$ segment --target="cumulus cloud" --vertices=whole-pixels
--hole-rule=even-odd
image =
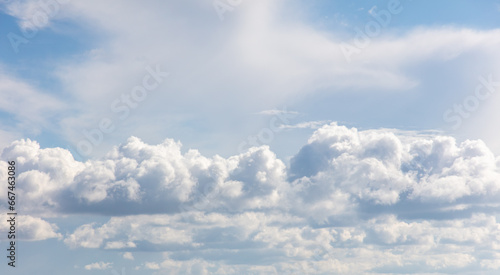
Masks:
[[[316,130],[307,142],[291,160],[288,167],[266,146],[251,148],[241,154],[225,158],[219,156],[207,157],[192,149],[182,153],[181,143],[170,139],[156,145],[149,145],[134,136],[102,158],[80,162],[75,160],[68,151],[60,148],[41,148],[37,142],[29,140],[16,141],[2,151],[0,166],[6,167],[6,160],[15,160],[22,185],[17,186],[19,194],[31,198],[20,205],[23,212],[44,215],[92,213],[112,216],[106,223],[91,222],[81,225],[64,235],[64,242],[68,247],[124,251],[123,257],[130,260],[134,251],[165,251],[163,262],[144,262],[139,268],[155,269],[159,272],[228,273],[331,273],[396,272],[409,269],[419,274],[432,271],[451,272],[465,268],[473,270],[485,269],[496,270],[498,258],[494,251],[500,247],[497,217],[500,181],[499,160],[481,141],[468,140],[458,143],[451,137],[433,133],[417,134],[390,130],[360,130],[330,123]],[[32,231],[31,238],[35,240],[61,237],[56,228],[38,218],[41,229]],[[0,169],[4,177],[6,169]]]
[[[169,216],[149,216],[129,216],[124,218],[118,217],[114,217],[107,223],[101,226],[96,225],[95,223],[82,225],[71,234],[66,237],[64,241],[69,247],[100,248],[105,242],[104,249],[115,249],[132,248],[136,247],[136,242],[142,242],[147,241],[154,244],[192,244],[192,238],[182,229],[177,229],[168,225],[170,219]],[[121,241],[126,237],[128,241]]]
[[[467,140],[458,145],[454,138],[447,136],[436,136],[429,138],[402,139],[392,132],[369,131],[359,131],[332,123],[316,131],[309,141],[291,161],[290,170],[291,179],[304,179],[318,181],[330,181],[324,185],[342,192],[347,192],[358,200],[390,205],[405,200],[449,202],[466,197],[499,194],[499,172],[494,154],[480,141]]]
[[[361,131],[332,123],[316,130],[309,140],[291,160],[288,169],[267,146],[251,148],[241,154],[226,158],[216,156],[209,158],[192,149],[182,154],[180,142],[169,139],[158,145],[149,145],[134,137],[111,151],[103,158],[82,162],[76,161],[67,150],[59,148],[41,148],[37,142],[29,140],[16,141],[2,151],[2,159],[16,161],[19,171],[18,179],[24,182],[17,192],[21,195],[30,199],[22,207],[24,211],[35,213],[82,212],[104,212],[118,214],[176,213],[188,210],[219,211],[233,211],[275,209],[307,210],[311,214],[316,208],[325,215],[335,215],[368,204],[386,207],[411,203],[432,203],[449,204],[459,201],[466,204],[479,203],[478,198],[492,198],[499,193],[499,175],[498,158],[480,141],[467,140],[459,144],[452,137],[439,135],[403,136],[394,131],[372,130]],[[6,161],[1,161],[1,166],[6,167]]]
[[[145,268],[148,269],[156,270],[160,269],[160,267],[158,263],[150,262],[146,262],[145,264]]]
[[[133,136],[101,158],[77,161],[69,151],[61,148],[43,148],[34,140],[17,140],[4,148],[0,158],[0,176],[5,179],[8,160],[16,160],[19,184],[15,191],[21,199],[19,237],[26,240],[61,239],[70,248],[117,250],[130,260],[134,251],[165,251],[163,261],[144,262],[140,267],[167,274],[355,273],[457,273],[463,270],[475,272],[488,268],[495,275],[500,264],[497,215],[498,211],[500,161],[481,140],[469,140],[459,143],[452,137],[439,134],[424,135],[386,130],[358,130],[333,123],[323,126],[313,121],[281,128],[319,128],[292,159],[288,167],[266,146],[252,148],[231,157],[204,156],[197,150],[183,151],[181,143],[171,139],[151,145]],[[62,138],[74,141],[81,138],[81,129],[95,127],[99,119],[113,115],[109,104],[139,84],[146,65],[152,62],[176,69],[176,75],[167,85],[159,88],[126,124],[147,136],[163,136],[174,127],[160,127],[151,117],[186,120],[184,113],[222,113],[210,121],[218,125],[236,125],[226,121],[237,118],[225,114],[263,110],[260,115],[297,115],[297,112],[269,109],[291,98],[301,99],[319,91],[402,91],[416,89],[429,99],[429,80],[414,69],[452,61],[454,69],[465,75],[461,68],[481,67],[489,73],[497,73],[499,30],[480,30],[452,27],[413,29],[397,37],[389,29],[348,60],[341,50],[342,41],[334,34],[315,29],[289,9],[281,13],[281,1],[248,1],[239,8],[231,24],[220,24],[210,1],[122,1],[120,5],[98,1],[68,1],[50,12],[46,21],[40,16],[42,0],[4,2],[2,9],[16,18],[24,32],[34,23],[39,30],[51,26],[52,20],[65,17],[73,23],[101,33],[102,43],[73,59],[53,65],[64,95],[73,97],[72,113],[58,120],[66,107],[57,91],[52,94],[42,92],[34,85],[0,72],[1,110],[14,116],[19,130],[37,132],[48,125],[50,120],[60,122]],[[53,216],[90,214],[110,217],[106,222],[84,222],[62,234],[50,220]],[[489,122],[499,115],[496,101],[492,99],[477,117]],[[88,270],[110,268],[112,263],[99,262],[84,266]],[[456,86],[467,86],[469,80],[456,82],[456,75],[451,75]],[[7,198],[0,195],[0,206],[6,210]],[[488,124],[492,139],[498,139],[494,127]],[[116,136],[131,136],[130,131],[124,130]],[[6,191],[6,181],[0,181],[0,188]],[[6,223],[0,223],[1,231],[7,230]],[[211,99],[225,97],[225,102]]]
[[[87,270],[104,270],[108,269],[112,267],[112,263],[106,262],[101,262],[103,261],[99,262],[98,262],[86,265],[83,267]]]
[[[129,260],[134,260],[134,257],[132,253],[130,252],[126,252],[123,254],[123,258]]]
[[[34,241],[38,241],[55,238],[61,239],[64,236],[58,232],[59,230],[58,226],[54,223],[50,223],[40,218],[27,215],[15,215],[15,228],[14,232],[17,233],[16,238],[20,240]],[[11,223],[7,222],[2,222],[0,225],[0,232],[9,232]],[[7,221],[14,216],[10,215],[2,215],[5,219]],[[7,240],[8,235],[7,233],[0,237]]]
[[[75,160],[68,151],[60,148],[40,149],[39,144],[28,139],[15,142],[3,150],[2,159],[15,160],[20,173],[18,178],[26,183],[19,187],[19,193],[31,199],[21,207],[24,211],[41,212],[45,210],[51,212],[106,211],[127,214],[160,212],[164,213],[177,212],[183,209],[200,207],[209,208],[254,209],[277,206],[283,192],[286,188],[285,177],[286,170],[284,165],[268,147],[251,148],[245,153],[225,159],[218,156],[211,158],[204,157],[197,150],[189,150],[186,154],[181,154],[181,144],[169,139],[158,145],[150,145],[143,143],[140,139],[132,137],[127,143],[111,151],[104,159],[92,160],[82,163]],[[5,160],[2,165],[7,166]]]

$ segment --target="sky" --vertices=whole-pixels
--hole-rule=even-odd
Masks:
[[[500,267],[500,130],[500,1],[322,0],[234,0],[146,1],[4,0],[0,2],[0,211],[4,218],[0,225],[1,274],[418,274],[498,274]],[[15,161],[16,267],[9,266],[9,218],[8,173]]]

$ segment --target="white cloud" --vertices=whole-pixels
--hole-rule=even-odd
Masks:
[[[17,173],[17,180],[21,180],[24,183],[16,188],[16,193],[22,197],[27,198],[26,204],[22,205],[23,212],[25,211],[34,213],[47,212],[43,209],[58,207],[60,203],[58,196],[61,190],[65,190],[71,187],[75,176],[82,170],[85,165],[75,160],[70,152],[61,148],[51,148],[41,149],[37,142],[27,139],[12,142],[10,146],[3,148],[1,156],[3,160],[16,160],[16,169],[23,172]],[[5,167],[0,173],[6,177],[7,165],[6,161],[1,161],[0,166]],[[2,182],[0,186],[7,188],[7,182]],[[0,201],[3,201],[7,198],[1,198]]]
[[[497,198],[500,190],[500,159],[480,140],[458,141],[442,134],[421,135],[395,130],[357,130],[332,123],[319,128],[292,159],[289,168],[266,145],[229,157],[206,157],[196,150],[183,151],[180,143],[169,138],[153,146],[134,136],[105,155],[84,162],[76,161],[67,149],[42,147],[30,139],[15,141],[1,152],[0,177],[6,178],[6,160],[16,159],[19,183],[16,192],[25,200],[18,207],[27,216],[20,216],[20,239],[39,240],[62,237],[56,225],[34,216],[50,217],[86,213],[112,216],[106,223],[84,223],[64,235],[64,243],[71,248],[119,250],[125,259],[133,259],[132,251],[167,251],[162,262],[146,262],[142,267],[170,274],[335,273],[418,273],[493,270],[500,268],[496,251],[500,248]],[[399,36],[388,30],[348,62],[340,49],[341,40],[333,34],[314,29],[303,20],[297,20],[293,10],[280,11],[282,1],[249,1],[240,7],[233,21],[220,24],[210,2],[152,2],[122,1],[120,5],[98,1],[72,1],[56,13],[107,38],[95,48],[56,65],[56,74],[66,95],[74,98],[73,115],[62,116],[67,107],[58,96],[40,91],[36,86],[4,73],[0,73],[0,110],[14,116],[17,130],[38,132],[59,122],[62,137],[74,141],[81,139],[81,130],[95,127],[103,117],[117,117],[110,107],[111,102],[141,83],[147,65],[158,64],[176,74],[147,98],[112,138],[103,139],[108,144],[135,131],[146,137],[164,137],[172,128],[171,121],[183,122],[192,117],[215,113],[210,120],[213,124],[243,127],[238,115],[264,110],[259,115],[295,115],[299,112],[270,109],[292,98],[298,101],[319,91],[400,92],[411,90],[429,102],[435,100],[431,81],[417,72],[435,64],[457,67],[462,76],[471,74],[469,68],[481,67],[489,73],[498,74],[500,30],[478,30],[452,27],[412,29]],[[497,99],[491,99],[463,128],[468,135],[487,132],[491,141],[498,138],[490,122],[498,116]],[[6,9],[25,31],[38,8],[38,1],[10,1]],[[84,266],[86,270],[111,268],[112,263],[98,262]],[[282,128],[316,128],[322,122],[311,121]],[[454,76],[438,81],[462,84],[470,82]],[[6,196],[0,196],[0,206],[6,210]],[[6,181],[0,181],[0,189],[6,190]],[[39,28],[51,26],[51,18]]]
[[[136,247],[135,243],[133,242],[127,242],[127,243],[119,241],[114,241],[116,242],[107,242],[104,248],[105,249],[119,249],[128,248],[132,248]],[[128,255],[124,255],[124,258],[129,258],[133,255],[130,254],[126,254]],[[133,260],[133,257],[132,258]]]
[[[9,1],[8,5],[6,5],[5,12],[10,15],[19,19],[18,23],[20,27],[28,33],[33,32],[33,30],[42,29],[48,26],[53,16],[57,14],[61,6],[58,2],[62,3],[67,1],[50,1],[52,5],[46,5],[49,1],[44,2],[40,1]]]
[[[185,230],[178,230],[168,225],[168,222],[171,218],[167,216],[129,216],[125,217],[114,217],[107,223],[99,227],[95,223],[82,225],[71,234],[67,236],[64,241],[69,247],[99,248],[106,242],[104,249],[115,249],[132,248],[136,247],[135,242],[146,241],[155,244],[190,244],[192,240]],[[123,238],[127,238],[126,242]]]
[[[0,93],[3,95],[0,99],[0,110],[9,114],[14,118],[15,127],[16,131],[25,131],[33,134],[37,134],[44,128],[55,127],[48,121],[51,119],[58,119],[60,114],[67,109],[65,103],[55,96],[41,92],[34,86],[12,76],[5,74],[3,68],[0,68]],[[1,129],[4,131],[13,129]]]
[[[86,224],[88,225],[83,225],[76,229],[73,234],[65,238],[64,242],[70,247],[74,248],[78,247],[91,248],[96,248],[100,247],[104,239],[107,234],[106,228],[102,229],[100,227],[97,231],[93,229],[93,224]]]
[[[127,212],[133,209],[120,207],[122,203],[135,205],[137,213],[147,213],[156,209],[165,209],[165,212],[177,212],[181,208],[213,208],[222,207],[236,209],[273,207],[278,205],[284,188],[286,189],[285,178],[285,166],[267,147],[253,148],[243,154],[226,159],[216,156],[210,159],[202,156],[197,150],[190,150],[182,155],[180,144],[169,139],[158,145],[147,145],[137,138],[130,138],[127,144],[114,149],[103,160],[90,160],[84,163],[75,161],[69,152],[60,148],[40,149],[39,143],[29,140],[16,141],[2,151],[2,159],[15,161],[20,172],[18,178],[26,183],[18,187],[18,193],[31,199],[20,207],[25,211],[49,214],[61,211],[77,212],[91,210],[86,206],[97,205],[107,205],[94,209],[108,209],[110,213]],[[7,162],[0,162],[5,166]]]
[[[87,270],[104,270],[108,269],[112,267],[112,263],[106,262],[104,262],[100,261],[102,262],[97,262],[83,266]]]
[[[436,136],[432,138],[401,139],[391,132],[369,131],[359,131],[332,123],[316,131],[309,141],[291,161],[290,173],[295,178],[308,177],[318,181],[326,180],[333,183],[330,188],[355,195],[358,199],[372,201],[378,204],[394,204],[398,202],[402,193],[407,192],[410,199],[424,200],[451,201],[464,197],[497,194],[499,189],[498,170],[494,154],[480,141],[465,141],[457,145],[454,138],[442,136]]]
[[[309,121],[307,122],[303,122],[292,125],[280,125],[280,128],[285,129],[308,129],[306,128],[313,129],[317,129],[324,125],[329,123],[329,121]]]
[[[144,264],[146,269],[149,269],[156,270],[160,269],[160,267],[158,263],[151,262],[147,262]]]
[[[123,253],[123,258],[129,260],[134,260],[134,257],[132,253],[130,252],[127,252]]]
[[[40,218],[27,215],[15,215],[15,221],[14,228],[18,229],[13,231],[16,233],[16,239],[20,240],[37,241],[45,240],[55,238],[62,239],[62,234],[57,232],[59,229],[57,225],[53,223],[50,223]],[[10,232],[10,222],[4,222],[0,224],[0,231],[5,232]],[[2,215],[5,219],[5,221],[9,220],[14,216],[10,215]],[[9,234],[6,233],[2,238],[6,240]]]
[[[495,259],[489,260],[491,259],[484,259],[486,260],[481,260],[481,262],[480,264],[482,268],[497,270],[500,269],[500,259]]]
[[[443,271],[464,268],[494,267],[493,257],[475,251],[473,247],[480,247],[489,253],[499,248],[496,198],[500,190],[498,158],[480,141],[466,141],[458,143],[451,137],[429,133],[418,134],[389,130],[359,130],[331,123],[316,130],[307,143],[291,160],[288,168],[267,146],[251,148],[241,154],[225,158],[218,156],[209,158],[192,149],[182,153],[180,142],[168,139],[158,145],[150,145],[134,137],[112,150],[103,158],[81,162],[75,161],[69,152],[60,148],[42,148],[33,140],[17,140],[3,150],[0,173],[5,177],[6,160],[16,160],[18,176],[24,183],[16,188],[19,194],[31,198],[19,206],[25,213],[47,215],[91,213],[112,215],[106,223],[85,223],[63,237],[67,247],[117,250],[128,252],[154,249],[169,252],[164,261],[153,266],[160,272],[225,272],[229,274],[252,272],[327,273],[333,269],[341,273],[360,273],[372,271],[410,269],[416,272]],[[61,237],[56,227],[38,218],[31,218],[37,229],[30,230],[27,239],[38,240]],[[247,265],[236,265],[241,257],[248,259]],[[270,264],[258,264],[265,258],[273,259]],[[6,207],[6,200],[2,198],[2,207]],[[186,261],[176,260],[181,255]]]
[[[36,142],[29,140],[16,141],[2,151],[2,159],[16,160],[20,172],[17,178],[25,183],[17,188],[20,195],[29,198],[28,202],[22,205],[23,211],[47,214],[62,212],[77,213],[82,211],[130,214],[155,213],[160,209],[160,213],[173,213],[192,210],[217,211],[237,211],[293,207],[298,211],[308,211],[322,215],[335,215],[355,209],[357,204],[389,205],[430,202],[451,203],[463,198],[485,197],[490,198],[500,191],[497,159],[481,141],[465,141],[458,145],[452,137],[440,136],[403,136],[394,131],[374,130],[359,131],[332,123],[317,130],[302,149],[292,159],[288,169],[267,146],[252,148],[238,155],[227,158],[216,156],[208,159],[194,149],[181,154],[181,143],[168,139],[157,145],[149,145],[136,138],[130,138],[127,143],[115,148],[102,159],[83,162],[75,161],[69,152],[60,148],[41,149]]]
[[[112,137],[105,138],[102,145],[108,150],[115,140],[139,133],[156,138],[155,143],[193,116],[207,117],[207,123],[232,126],[224,129],[238,132],[246,123],[231,123],[256,109],[272,111],[272,107],[299,101],[319,91],[342,92],[348,91],[375,92],[399,92],[413,90],[432,100],[441,96],[428,92],[436,90],[427,75],[417,74],[413,68],[425,68],[434,62],[444,65],[453,60],[453,68],[464,68],[458,79],[456,75],[439,80],[467,87],[471,79],[477,79],[477,73],[470,73],[469,68],[480,66],[488,73],[499,73],[494,64],[500,57],[496,49],[500,43],[498,30],[480,30],[452,27],[430,28],[424,27],[406,31],[398,36],[389,28],[380,36],[373,39],[370,44],[348,62],[340,49],[341,39],[335,34],[315,29],[301,16],[301,12],[284,6],[285,1],[248,1],[240,6],[232,20],[221,23],[217,17],[211,1],[138,3],[134,1],[123,1],[120,6],[93,1],[70,1],[61,7],[58,17],[63,17],[106,37],[97,47],[81,54],[80,58],[58,62],[56,73],[66,94],[75,97],[72,106],[74,112],[59,120],[61,136],[75,144],[83,138],[82,130],[96,127],[102,118],[117,118],[110,107],[111,103],[140,83],[147,65],[159,64],[165,69],[175,71],[171,78],[149,96],[134,112],[134,116],[123,126],[115,120],[117,128]],[[38,0],[20,2],[14,1],[7,4],[10,14],[24,22],[36,8]],[[473,137],[477,132],[488,137],[488,144],[495,144],[494,137],[483,124],[481,131],[467,128],[467,137]],[[159,119],[173,124],[158,129],[156,120],[151,120],[152,114]],[[497,117],[495,108],[484,117]],[[36,100],[37,105],[54,100]],[[181,28],[177,27],[179,21],[185,22]],[[103,152],[98,145],[95,152]],[[214,99],[225,97],[225,102]],[[184,106],[181,111],[176,106]],[[172,122],[174,117],[180,121]],[[48,120],[42,116],[39,120]]]

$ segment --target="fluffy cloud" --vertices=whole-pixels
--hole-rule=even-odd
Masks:
[[[106,262],[107,263],[100,261],[102,262],[98,262],[86,265],[83,267],[87,270],[104,270],[108,269],[112,267],[112,263]]]
[[[315,131],[308,141],[291,160],[288,167],[266,146],[251,148],[241,154],[225,158],[218,156],[207,158],[194,149],[182,152],[180,143],[170,139],[156,145],[150,145],[134,137],[109,152],[104,158],[77,162],[68,151],[60,148],[41,148],[35,141],[17,140],[3,150],[0,173],[5,177],[6,160],[16,160],[19,181],[18,192],[29,199],[19,206],[25,213],[44,215],[91,213],[112,216],[107,222],[82,224],[64,235],[64,243],[71,248],[103,249],[121,251],[126,259],[133,259],[133,251],[165,251],[163,262],[146,262],[137,267],[168,273],[182,272],[207,273],[325,273],[399,272],[407,269],[420,274],[432,271],[455,272],[464,268],[472,270],[488,269],[494,272],[497,267],[498,258],[494,251],[500,247],[497,198],[499,194],[499,161],[481,141],[456,142],[453,138],[436,134],[421,134],[389,130],[359,130],[331,123]],[[32,240],[62,237],[56,227],[36,218],[39,229],[30,231]]]
[[[16,160],[19,184],[15,193],[24,200],[19,205],[20,237],[27,240],[62,238],[70,248],[117,250],[130,260],[134,251],[165,251],[164,259],[144,262],[138,267],[166,274],[358,273],[448,273],[489,271],[495,275],[500,265],[497,213],[498,207],[500,161],[482,141],[469,140],[459,143],[452,137],[440,135],[424,136],[385,130],[360,131],[333,123],[319,128],[286,167],[267,146],[253,148],[232,157],[205,157],[195,150],[183,151],[180,143],[169,139],[152,146],[133,136],[101,158],[80,162],[68,151],[60,148],[42,148],[33,140],[16,140],[2,151],[0,165],[0,177],[6,178],[7,160]],[[176,74],[152,94],[115,134],[115,138],[133,135],[132,131],[148,137],[179,136],[169,132],[194,117],[211,117],[202,122],[207,129],[218,129],[223,124],[235,133],[242,129],[241,114],[263,110],[262,115],[287,114],[272,108],[292,98],[300,100],[318,91],[385,92],[413,91],[426,100],[410,104],[418,107],[425,102],[430,114],[426,119],[435,121],[451,98],[433,95],[440,83],[452,83],[448,90],[457,91],[460,103],[467,92],[453,88],[472,87],[477,74],[498,74],[499,30],[476,30],[464,28],[418,28],[396,36],[389,29],[347,61],[340,48],[343,43],[335,33],[324,33],[296,14],[297,10],[280,8],[284,1],[247,1],[236,10],[232,21],[219,22],[211,1],[123,1],[119,4],[99,1],[67,1],[50,12],[45,22],[40,16],[42,0],[4,2],[2,9],[19,20],[20,28],[25,31],[37,20],[37,28],[56,27],[53,20],[63,18],[85,28],[91,36],[101,36],[95,48],[72,55],[71,60],[57,61],[52,72],[62,90],[49,94],[13,76],[0,72],[1,111],[14,116],[17,130],[36,133],[47,128],[59,129],[61,138],[73,141],[82,139],[81,130],[95,127],[103,117],[117,117],[110,108],[111,103],[140,83],[146,66],[156,64]],[[469,136],[489,128],[490,138],[498,140],[491,120],[498,116],[497,98],[484,103],[485,109],[464,123],[463,129]],[[47,221],[53,216],[90,214],[110,217],[106,222],[83,222],[61,234],[56,225]],[[454,72],[449,79],[442,75],[435,86],[433,71],[451,67]],[[99,262],[84,266],[88,270],[110,268],[112,263]],[[319,123],[313,121],[280,128],[317,128]],[[67,112],[61,99],[63,95],[72,98],[72,109]],[[0,196],[0,208],[7,209],[6,196]],[[0,181],[0,189],[6,190],[6,181]],[[470,68],[482,68],[471,76]],[[112,143],[114,138],[108,137],[103,142]],[[222,140],[216,143],[233,148]],[[407,118],[410,112],[398,112]],[[430,71],[431,78],[420,71]]]
[[[182,154],[180,143],[169,139],[158,145],[149,145],[134,137],[112,150],[104,158],[80,162],[75,160],[69,151],[59,148],[41,148],[37,142],[29,140],[17,140],[3,150],[1,166],[6,167],[6,160],[16,160],[19,180],[24,183],[18,187],[18,193],[29,200],[19,207],[28,213],[93,212],[113,214],[134,214],[175,213],[193,210],[216,212],[275,209],[291,211],[296,214],[300,212],[312,216],[318,213],[335,216],[369,205],[388,209],[411,204],[439,204],[444,211],[456,203],[462,205],[462,211],[478,205],[484,199],[493,200],[499,191],[499,159],[480,141],[467,140],[459,144],[452,137],[436,135],[418,136],[404,136],[397,132],[388,130],[371,130],[361,131],[332,123],[316,130],[307,143],[291,160],[288,169],[267,146],[250,148],[246,152],[227,158],[216,156],[209,158],[192,149]],[[5,168],[0,172],[5,176]]]
[[[253,148],[240,155],[225,159],[218,156],[207,158],[194,149],[182,155],[180,143],[168,139],[158,145],[147,145],[137,138],[130,138],[126,144],[116,148],[102,160],[90,160],[84,163],[75,161],[69,152],[60,148],[40,149],[39,144],[30,140],[16,141],[2,151],[3,160],[15,160],[19,172],[18,179],[24,183],[18,190],[19,194],[29,198],[28,202],[22,205],[23,211],[38,212],[45,210],[58,212],[99,211],[105,209],[111,213],[133,214],[159,212],[163,213],[176,212],[189,208],[259,209],[278,206],[286,187],[285,178],[286,170],[284,165],[267,147]],[[1,164],[6,167],[6,161]]]
[[[134,257],[132,253],[130,252],[126,252],[123,254],[123,258],[126,259],[130,260],[134,260]]]
[[[60,233],[58,233],[59,228],[56,224],[50,223],[40,218],[27,215],[18,215],[14,217],[16,221],[15,228],[16,237],[18,240],[39,241],[54,238],[60,239],[64,236]],[[0,232],[10,232],[10,223],[6,222],[2,222],[0,225]],[[9,220],[13,216],[9,215],[2,215],[5,219],[5,221]],[[7,240],[8,233],[6,233],[1,236],[1,238]]]
[[[159,264],[152,262],[146,262],[145,264],[145,268],[147,269],[151,269],[156,270],[160,269],[160,268]]]
[[[193,244],[191,238],[184,230],[173,228],[168,225],[170,218],[167,216],[149,216],[129,216],[125,218],[116,217],[112,218],[109,222],[97,228],[95,223],[83,225],[78,228],[71,234],[66,237],[64,242],[71,247],[97,248],[102,246],[105,242],[104,249],[115,249],[132,248],[136,247],[136,242],[142,242],[147,241],[154,244]],[[121,241],[125,238],[129,239],[125,242]]]
[[[375,204],[394,204],[402,200],[452,202],[463,197],[497,195],[500,187],[499,176],[499,169],[494,155],[483,142],[467,140],[458,145],[454,138],[445,136],[436,136],[428,138],[401,138],[389,131],[366,131],[358,132],[355,128],[349,129],[334,123],[323,127],[314,133],[309,141],[291,161],[290,172],[291,179],[314,179],[315,183],[328,180],[329,184],[320,184],[342,192],[346,192],[360,201],[370,201]]]

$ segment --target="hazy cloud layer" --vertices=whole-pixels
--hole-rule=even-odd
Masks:
[[[500,38],[498,29],[480,30],[464,27],[445,26],[412,28],[399,33],[388,27],[360,47],[355,31],[348,37],[318,29],[300,14],[304,12],[299,6],[292,8],[285,5],[286,1],[246,1],[227,14],[227,20],[220,22],[211,1],[122,1],[120,5],[91,0],[87,1],[62,1],[55,7],[50,7],[47,21],[37,25],[37,29],[56,28],[58,22],[72,22],[103,40],[68,60],[56,60],[52,73],[65,93],[54,93],[53,98],[24,83],[13,83],[8,79],[4,81],[3,90],[15,89],[21,95],[34,100],[16,100],[14,105],[0,100],[0,109],[13,114],[18,106],[26,108],[19,116],[28,127],[23,127],[25,133],[43,122],[44,129],[55,132],[73,145],[86,138],[81,131],[97,127],[101,118],[112,118],[117,130],[93,150],[96,155],[110,148],[115,141],[139,133],[160,140],[178,127],[182,128],[194,117],[205,117],[208,128],[217,129],[223,125],[235,125],[234,121],[258,110],[265,110],[286,104],[293,105],[310,96],[325,93],[361,92],[384,95],[417,92],[428,101],[436,101],[436,106],[428,104],[429,114],[427,120],[438,121],[432,128],[453,126],[442,118],[444,112],[474,93],[480,75],[486,77],[490,75],[497,83]],[[129,111],[134,111],[134,119],[128,119],[124,125],[110,106],[142,82],[146,66],[157,66],[171,73],[171,77],[149,93],[145,100]],[[481,103],[481,110],[463,122],[459,132],[468,137],[481,138],[492,147],[499,144],[494,131],[480,122],[496,120],[499,97],[492,97]],[[25,28],[44,8],[43,1],[28,0],[7,2],[3,11],[17,18],[21,28]],[[47,108],[65,111],[63,116],[48,123]],[[434,91],[443,89],[442,83],[448,83],[446,89],[456,91],[455,95],[446,97]],[[451,68],[455,73],[441,76],[435,81],[436,70]],[[347,59],[341,48],[348,43],[356,50]],[[402,17],[411,7],[410,1],[401,1]],[[168,123],[163,131],[157,127],[158,120]],[[398,117],[411,118],[409,114],[399,110]],[[72,105],[65,110],[61,105],[69,99]],[[239,123],[239,130],[244,131],[246,123]],[[212,100],[224,97],[226,101]]]

